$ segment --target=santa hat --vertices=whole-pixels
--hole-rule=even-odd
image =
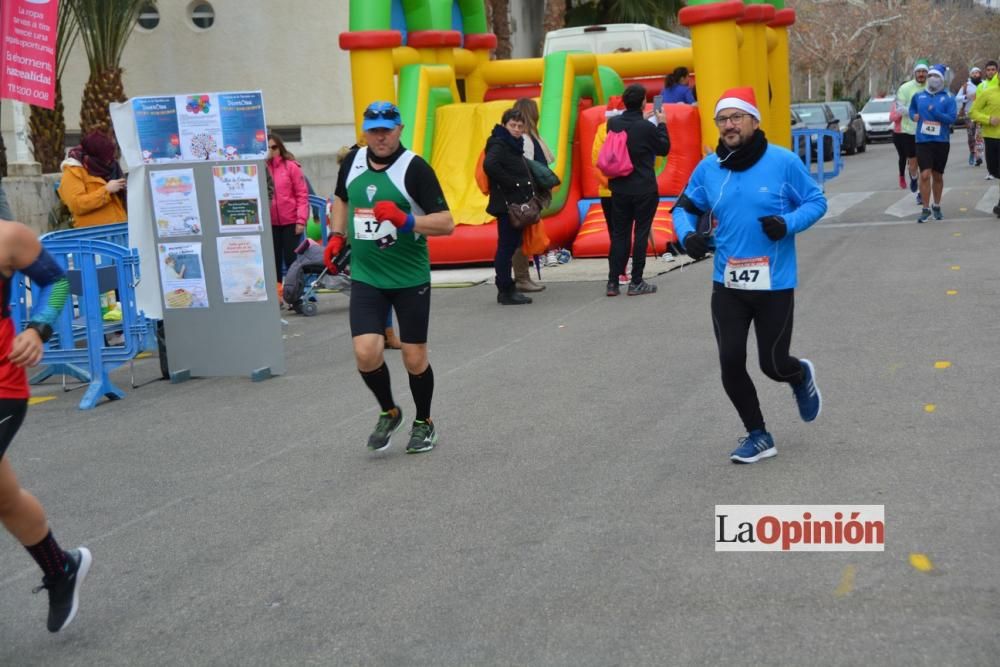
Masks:
[[[608,118],[622,114],[625,110],[625,106],[621,96],[609,96],[606,107],[605,116]]]
[[[726,90],[722,95],[715,107],[715,114],[718,114],[720,110],[728,108],[737,108],[753,116],[760,122],[761,117],[757,105],[753,88],[749,87],[740,87]]]
[[[926,59],[918,59],[915,64],[913,69],[914,73],[921,70],[926,72],[930,70],[930,62]]]

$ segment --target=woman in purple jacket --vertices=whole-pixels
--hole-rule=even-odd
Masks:
[[[282,292],[281,282],[284,274],[284,269],[292,265],[296,257],[294,249],[298,246],[309,215],[308,190],[301,167],[295,160],[295,156],[287,150],[280,136],[271,132],[268,137],[268,151],[267,168],[274,185],[274,194],[270,206],[270,211],[274,251],[278,281],[278,294]]]

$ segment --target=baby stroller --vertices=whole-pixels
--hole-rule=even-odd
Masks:
[[[349,245],[334,259],[334,263],[340,270],[337,275],[331,275],[323,261],[323,246],[307,238],[295,251],[298,257],[287,270],[283,284],[283,299],[298,314],[310,317],[317,314],[316,294],[319,289],[346,291],[350,289],[350,279],[345,270],[350,256]]]

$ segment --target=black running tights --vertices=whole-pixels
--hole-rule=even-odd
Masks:
[[[794,289],[767,291],[731,289],[714,282],[711,306],[714,330],[718,345],[723,386],[748,431],[764,429],[765,425],[755,388],[746,368],[746,350],[750,323],[754,323],[760,369],[770,378],[776,381],[796,384],[802,381],[803,375],[799,361],[789,355],[793,324]]]
[[[898,160],[898,171],[900,176],[904,176],[906,173],[906,169],[907,159],[905,145],[904,134],[895,132],[893,134],[893,142],[897,152]]]

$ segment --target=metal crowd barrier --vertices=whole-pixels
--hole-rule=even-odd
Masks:
[[[821,189],[825,189],[825,182],[839,175],[843,167],[841,152],[842,134],[837,130],[800,128],[792,130],[793,150],[802,158],[813,179],[817,181]],[[824,137],[830,137],[832,149],[831,168],[827,169],[826,142]]]
[[[54,375],[70,376],[90,385],[79,405],[81,409],[93,409],[103,395],[113,400],[125,396],[110,380],[108,372],[132,360],[152,340],[150,321],[137,309],[135,292],[140,276],[138,250],[128,248],[126,223],[99,227],[59,231],[44,235],[41,240],[45,248],[66,271],[70,284],[71,298],[53,326],[54,335],[46,345],[42,361],[48,368],[31,378],[31,383],[36,384]],[[32,289],[32,303],[37,303],[39,288],[30,285],[23,274],[17,273],[12,281],[11,316],[19,331],[31,317],[26,290]],[[122,321],[104,322],[101,307],[101,294],[115,290],[122,314]],[[122,335],[121,344],[108,345],[108,335]]]

